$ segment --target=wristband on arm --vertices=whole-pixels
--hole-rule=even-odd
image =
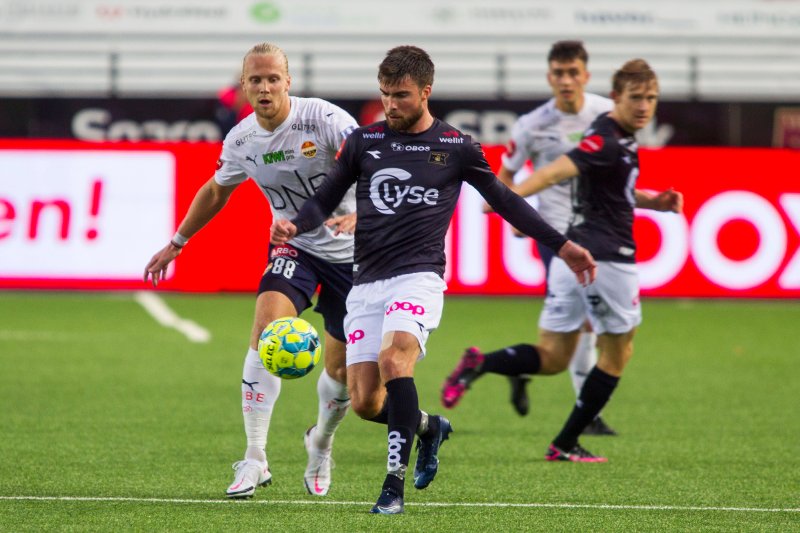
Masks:
[[[189,239],[180,234],[181,233],[176,232],[172,238],[170,242],[176,249],[181,249],[187,244]]]

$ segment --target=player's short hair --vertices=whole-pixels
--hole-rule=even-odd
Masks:
[[[620,95],[628,84],[637,85],[644,84],[648,85],[652,82],[658,82],[656,74],[645,60],[637,58],[628,61],[618,70],[614,74],[612,78],[612,90]]]
[[[386,56],[379,66],[378,73],[378,79],[380,83],[388,85],[398,85],[407,75],[420,89],[433,84],[434,74],[434,65],[429,55],[423,49],[409,45],[404,45],[393,48],[387,52]]]
[[[556,42],[552,45],[549,53],[547,59],[549,63],[553,61],[560,62],[568,62],[576,60],[582,60],[584,64],[588,64],[588,54],[582,41],[578,40],[562,40]]]
[[[253,46],[245,55],[243,59],[243,73],[244,71],[244,65],[247,59],[251,55],[275,55],[283,58],[286,69],[287,76],[289,72],[289,65],[288,58],[283,50],[278,46],[274,44],[266,42],[262,42]]]

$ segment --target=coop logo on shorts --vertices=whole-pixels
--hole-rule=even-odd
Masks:
[[[398,470],[401,466],[401,459],[400,452],[403,444],[404,444],[408,441],[403,438],[399,431],[393,430],[388,435],[388,458],[387,467],[389,471],[393,471]]]
[[[311,141],[307,141],[302,144],[301,148],[301,152],[304,157],[309,158],[314,158],[317,152],[317,148],[315,144]]]
[[[348,339],[347,344],[354,344],[359,340],[363,339],[365,335],[364,331],[359,329],[359,330],[352,331],[354,332],[348,334]]]
[[[398,302],[396,301],[389,307],[385,314],[388,316],[391,313],[398,310],[406,311],[410,311],[412,315],[425,315],[425,310],[423,306],[417,305],[410,302]]]
[[[435,188],[427,188],[417,185],[413,186],[405,185],[399,182],[411,179],[411,174],[400,168],[387,168],[376,171],[370,178],[370,197],[378,212],[385,214],[395,214],[395,209],[404,203],[413,204],[419,204],[436,205],[438,201],[439,190]]]

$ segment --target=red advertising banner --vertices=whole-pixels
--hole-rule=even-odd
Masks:
[[[93,143],[25,140],[0,142],[0,288],[144,289],[141,279],[145,264],[169,239],[200,186],[212,176],[220,145],[199,143]],[[800,296],[800,152],[790,150],[714,148],[665,148],[641,151],[640,188],[658,190],[671,186],[685,194],[685,212],[681,215],[638,210],[635,230],[643,295],[670,297],[746,297],[791,298]],[[248,181],[235,192],[226,208],[190,242],[160,289],[183,291],[254,291],[266,262],[270,218],[268,206],[257,187]],[[482,198],[466,185],[447,238],[448,266],[446,275],[450,294],[543,294],[544,272],[530,239],[515,238],[499,216],[482,214]],[[503,147],[485,147],[486,156],[496,168]]]

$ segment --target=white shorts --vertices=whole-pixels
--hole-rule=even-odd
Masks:
[[[437,274],[427,272],[404,275],[354,286],[347,297],[347,314],[344,322],[345,332],[347,336],[346,361],[347,366],[357,363],[370,361],[377,362],[383,338],[386,333],[394,331],[406,332],[415,336],[419,342],[421,359],[425,354],[425,346],[430,332],[438,326],[441,318],[446,284]]]
[[[575,275],[561,258],[554,257],[550,266],[547,284],[548,292],[539,321],[539,328],[556,332],[569,332],[579,330],[587,316],[593,329],[597,334],[608,333],[616,334],[627,333],[639,325],[642,320],[639,293],[639,282],[636,264],[597,261],[597,277],[594,283],[585,288],[580,285]]]

